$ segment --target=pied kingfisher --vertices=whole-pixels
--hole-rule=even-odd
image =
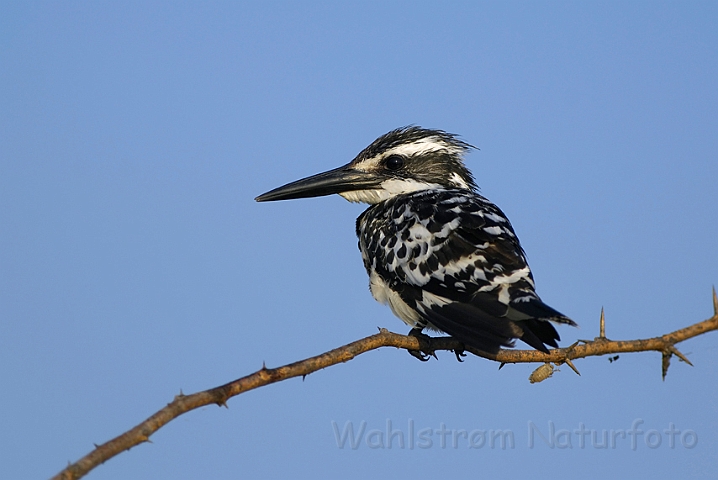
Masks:
[[[495,354],[502,346],[511,347],[517,338],[538,350],[548,352],[546,345],[558,347],[559,335],[549,321],[576,326],[573,321],[544,303],[535,292],[534,281],[523,250],[509,221],[498,207],[479,194],[473,176],[463,163],[463,156],[472,146],[443,131],[410,126],[394,130],[378,138],[347,165],[293,182],[256,197],[258,202],[322,196],[336,193],[350,201],[371,204],[356,220],[356,230],[364,265],[370,278],[370,291],[378,302],[389,305],[393,313],[412,328],[412,334],[417,335],[425,328],[445,332],[466,345]]]

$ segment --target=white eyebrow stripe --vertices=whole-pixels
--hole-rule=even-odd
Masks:
[[[403,144],[388,150],[382,156],[382,158],[395,154],[409,156],[435,151],[439,151],[443,150],[452,153],[462,153],[463,149],[449,144],[437,137],[429,137],[427,138],[423,138],[411,143]]]
[[[385,151],[374,157],[362,160],[352,166],[357,170],[367,172],[374,170],[386,157],[393,155],[400,155],[409,157],[426,153],[443,151],[449,154],[460,155],[464,154],[464,148],[446,142],[439,137],[430,137],[419,139],[409,144],[402,144]],[[462,188],[468,188],[464,181],[460,181],[459,184]]]

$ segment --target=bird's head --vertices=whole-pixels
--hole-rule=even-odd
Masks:
[[[269,201],[322,196],[337,193],[349,201],[376,204],[400,194],[438,188],[459,188],[473,191],[477,188],[472,175],[463,162],[463,156],[472,146],[460,140],[455,135],[440,131],[411,126],[394,130],[380,137],[362,151],[347,165],[287,184],[258,196],[257,201]]]

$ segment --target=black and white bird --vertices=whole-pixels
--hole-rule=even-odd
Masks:
[[[302,198],[338,194],[350,201],[371,204],[356,220],[356,231],[364,264],[370,279],[370,291],[378,302],[389,305],[394,314],[411,327],[415,335],[425,328],[445,332],[466,345],[494,354],[502,347],[511,347],[517,338],[538,350],[548,352],[546,345],[558,347],[559,336],[551,322],[576,325],[572,320],[545,304],[535,292],[534,281],[523,250],[509,221],[500,209],[480,194],[471,172],[464,165],[463,156],[472,146],[444,131],[411,126],[394,130],[380,137],[344,166],[293,182],[256,197],[258,202]]]

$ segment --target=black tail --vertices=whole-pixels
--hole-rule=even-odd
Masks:
[[[547,317],[539,318],[531,318],[524,320],[514,320],[489,314],[470,304],[454,302],[441,306],[436,306],[426,309],[424,313],[427,319],[432,325],[467,345],[489,353],[497,353],[501,347],[514,347],[514,339],[518,338],[537,350],[548,353],[547,345],[557,348],[560,336],[549,320],[567,324],[576,325],[573,321],[539,301],[533,307],[529,307],[535,314],[540,312]],[[524,310],[534,302],[523,302],[521,313],[528,315]]]
[[[427,319],[434,327],[450,335],[468,346],[490,353],[497,353],[501,347],[513,347],[515,338],[520,338],[523,332],[516,323],[506,319],[492,316],[469,304],[459,303],[450,303],[442,306],[433,306],[424,312]]]
[[[519,338],[533,348],[548,354],[548,350],[544,344],[558,349],[558,341],[560,341],[560,337],[557,331],[549,321],[537,319],[530,319],[522,321],[517,321],[524,331],[523,335]]]

